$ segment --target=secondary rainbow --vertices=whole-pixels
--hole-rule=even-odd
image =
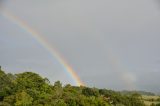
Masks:
[[[74,70],[66,61],[54,47],[50,45],[48,41],[47,43],[47,40],[39,33],[33,29],[25,22],[20,19],[16,16],[7,11],[6,11],[1,14],[12,22],[16,24],[21,28],[29,33],[34,38],[44,47],[50,52],[53,57],[55,57],[64,68],[64,70],[68,73],[69,73],[70,76],[74,82],[77,86],[84,85],[84,84],[81,80],[77,74]]]

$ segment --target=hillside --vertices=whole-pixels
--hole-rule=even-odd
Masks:
[[[39,75],[35,73],[31,72],[27,72],[16,74],[6,74],[4,71],[0,70],[0,106],[145,106],[145,105],[140,94],[136,93],[130,94],[132,95],[126,95],[119,92],[114,91],[105,89],[91,88],[83,86],[77,87],[79,86],[72,86],[68,84],[64,86],[60,83],[60,81],[55,82],[52,86],[47,78],[43,78]]]
[[[155,94],[151,92],[141,91],[129,91],[125,90],[120,92],[123,94],[129,94],[138,93],[142,95],[153,96],[155,96]]]

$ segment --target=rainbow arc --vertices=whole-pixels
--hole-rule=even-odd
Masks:
[[[35,39],[45,48],[46,48],[47,51],[48,49],[49,54],[50,52],[52,56],[56,58],[59,63],[64,67],[64,69],[70,76],[77,86],[85,85],[84,84],[81,80],[80,78],[75,71],[67,62],[55,48],[48,42],[47,41],[42,35],[28,25],[27,23],[16,16],[7,11],[6,10],[3,14],[4,18],[5,17],[13,23],[14,23],[22,29],[27,32]]]

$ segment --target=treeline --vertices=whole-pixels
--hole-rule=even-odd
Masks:
[[[135,93],[131,95],[124,95],[119,92],[116,92],[111,90],[103,89],[91,88],[83,86],[78,87],[76,86],[71,86],[70,84],[63,86],[62,85],[59,81],[55,82],[53,86],[47,78],[43,78],[37,74],[32,72],[26,72],[13,75],[14,74],[7,74],[3,71],[0,68],[0,106],[145,106],[141,98],[140,94]]]
[[[155,96],[155,94],[151,92],[141,91],[129,91],[125,90],[120,92],[123,94],[130,95],[136,93],[138,93],[142,95],[153,96]]]

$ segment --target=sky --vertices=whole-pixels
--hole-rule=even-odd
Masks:
[[[64,70],[62,66],[55,57],[50,54],[43,45],[33,38],[31,34],[26,31],[13,22],[2,15],[6,11],[8,11],[26,23],[33,29],[42,35],[49,42],[50,46],[56,48],[61,55],[66,59],[67,63],[71,65],[82,81],[88,86],[92,87],[105,88],[117,90],[142,90],[154,92],[160,92],[160,83],[159,85],[160,77],[160,41],[160,5],[158,0],[122,0],[118,1],[114,0],[8,0],[1,2],[0,19],[0,64],[5,72],[18,73],[28,71],[32,71],[38,73],[44,77],[47,77],[52,83],[59,80],[64,84],[68,83],[73,84],[73,82],[69,75]]]

